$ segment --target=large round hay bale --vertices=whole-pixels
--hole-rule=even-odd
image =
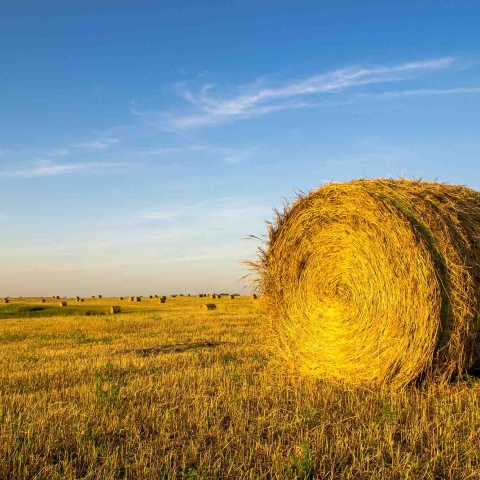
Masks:
[[[121,313],[121,306],[115,305],[110,307],[109,312],[111,314],[116,314]]]
[[[269,241],[260,251],[259,262],[249,262],[259,275],[258,282],[277,349],[296,371],[355,384],[387,384],[402,386],[421,379],[447,380],[474,367],[480,359],[480,193],[465,187],[423,181],[380,179],[326,185],[297,199],[284,210],[269,227]]]
[[[158,298],[157,303],[166,303],[166,297],[162,296],[163,297]]]

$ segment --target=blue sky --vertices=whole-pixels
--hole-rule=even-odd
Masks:
[[[21,2],[0,6],[0,242],[0,295],[123,295],[242,291],[240,277],[246,273],[237,260],[254,258],[256,245],[243,237],[264,234],[273,210],[298,189],[306,191],[333,180],[404,175],[467,185],[480,190],[478,163],[480,106],[480,5],[476,2],[257,2],[125,2]]]

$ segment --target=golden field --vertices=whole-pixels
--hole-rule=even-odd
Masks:
[[[370,390],[288,375],[267,350],[259,301],[245,297],[212,299],[192,297],[167,298],[165,305],[145,296],[140,303],[126,300],[85,298],[83,304],[67,298],[68,307],[60,307],[58,299],[11,299],[9,304],[0,304],[0,479],[386,479],[480,479],[480,381],[470,376],[443,386],[409,387],[399,392]],[[112,315],[107,313],[112,305],[120,305],[123,313]],[[205,303],[215,303],[218,309],[210,311],[199,308]]]

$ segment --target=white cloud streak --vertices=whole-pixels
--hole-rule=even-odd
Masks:
[[[145,211],[138,213],[137,218],[143,220],[162,221],[173,222],[180,221],[184,222],[187,220],[195,222],[200,222],[203,226],[208,223],[231,219],[236,220],[242,220],[256,218],[263,218],[267,215],[271,214],[271,209],[264,206],[251,205],[240,203],[233,203],[221,206],[221,205],[212,204],[212,202],[202,202],[192,205],[186,205],[179,207],[175,206]]]
[[[78,143],[73,146],[77,147],[84,148],[92,150],[102,150],[106,149],[111,146],[119,143],[121,141],[117,138],[110,138],[106,139],[100,139],[84,142]]]
[[[437,89],[418,89],[412,90],[398,91],[374,93],[365,93],[356,95],[357,98],[375,98],[384,99],[410,97],[436,95],[466,94],[475,93],[480,93],[480,87],[459,87],[461,88]]]
[[[70,155],[70,151],[68,149],[64,148],[53,148],[47,152],[48,155],[55,156],[66,156]]]
[[[313,95],[337,93],[349,88],[368,85],[409,79],[422,74],[449,68],[455,60],[450,56],[436,59],[418,62],[409,62],[391,66],[382,66],[369,68],[359,67],[351,67],[337,70],[290,83],[278,88],[251,88],[248,93],[225,98],[212,97],[211,92],[214,88],[214,84],[204,85],[197,94],[187,89],[182,85],[178,86],[178,92],[181,97],[197,109],[197,113],[176,115],[169,112],[158,112],[158,118],[162,121],[167,123],[167,127],[177,130],[220,124],[242,119],[260,116],[276,111],[312,107],[311,101],[307,98]],[[141,113],[136,109],[136,115]]]
[[[154,156],[164,156],[180,154],[186,152],[200,152],[208,155],[222,157],[225,162],[232,165],[243,162],[254,156],[257,152],[257,147],[250,147],[242,149],[241,148],[221,147],[213,145],[190,145],[183,147],[165,147],[139,152],[143,155]]]
[[[24,168],[0,171],[0,176],[26,178],[56,176],[78,172],[94,174],[118,169],[122,169],[129,166],[129,163],[101,162],[65,163],[55,163],[49,160],[39,160]]]

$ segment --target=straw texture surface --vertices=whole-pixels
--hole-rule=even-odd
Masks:
[[[263,303],[276,349],[297,372],[344,381],[352,384],[405,386],[415,380],[447,380],[477,365],[480,359],[480,331],[479,308],[480,280],[480,193],[465,187],[413,180],[379,179],[326,185],[308,194],[302,194],[269,224],[269,240],[259,251],[259,262],[248,262],[258,275],[257,289],[263,293]]]

